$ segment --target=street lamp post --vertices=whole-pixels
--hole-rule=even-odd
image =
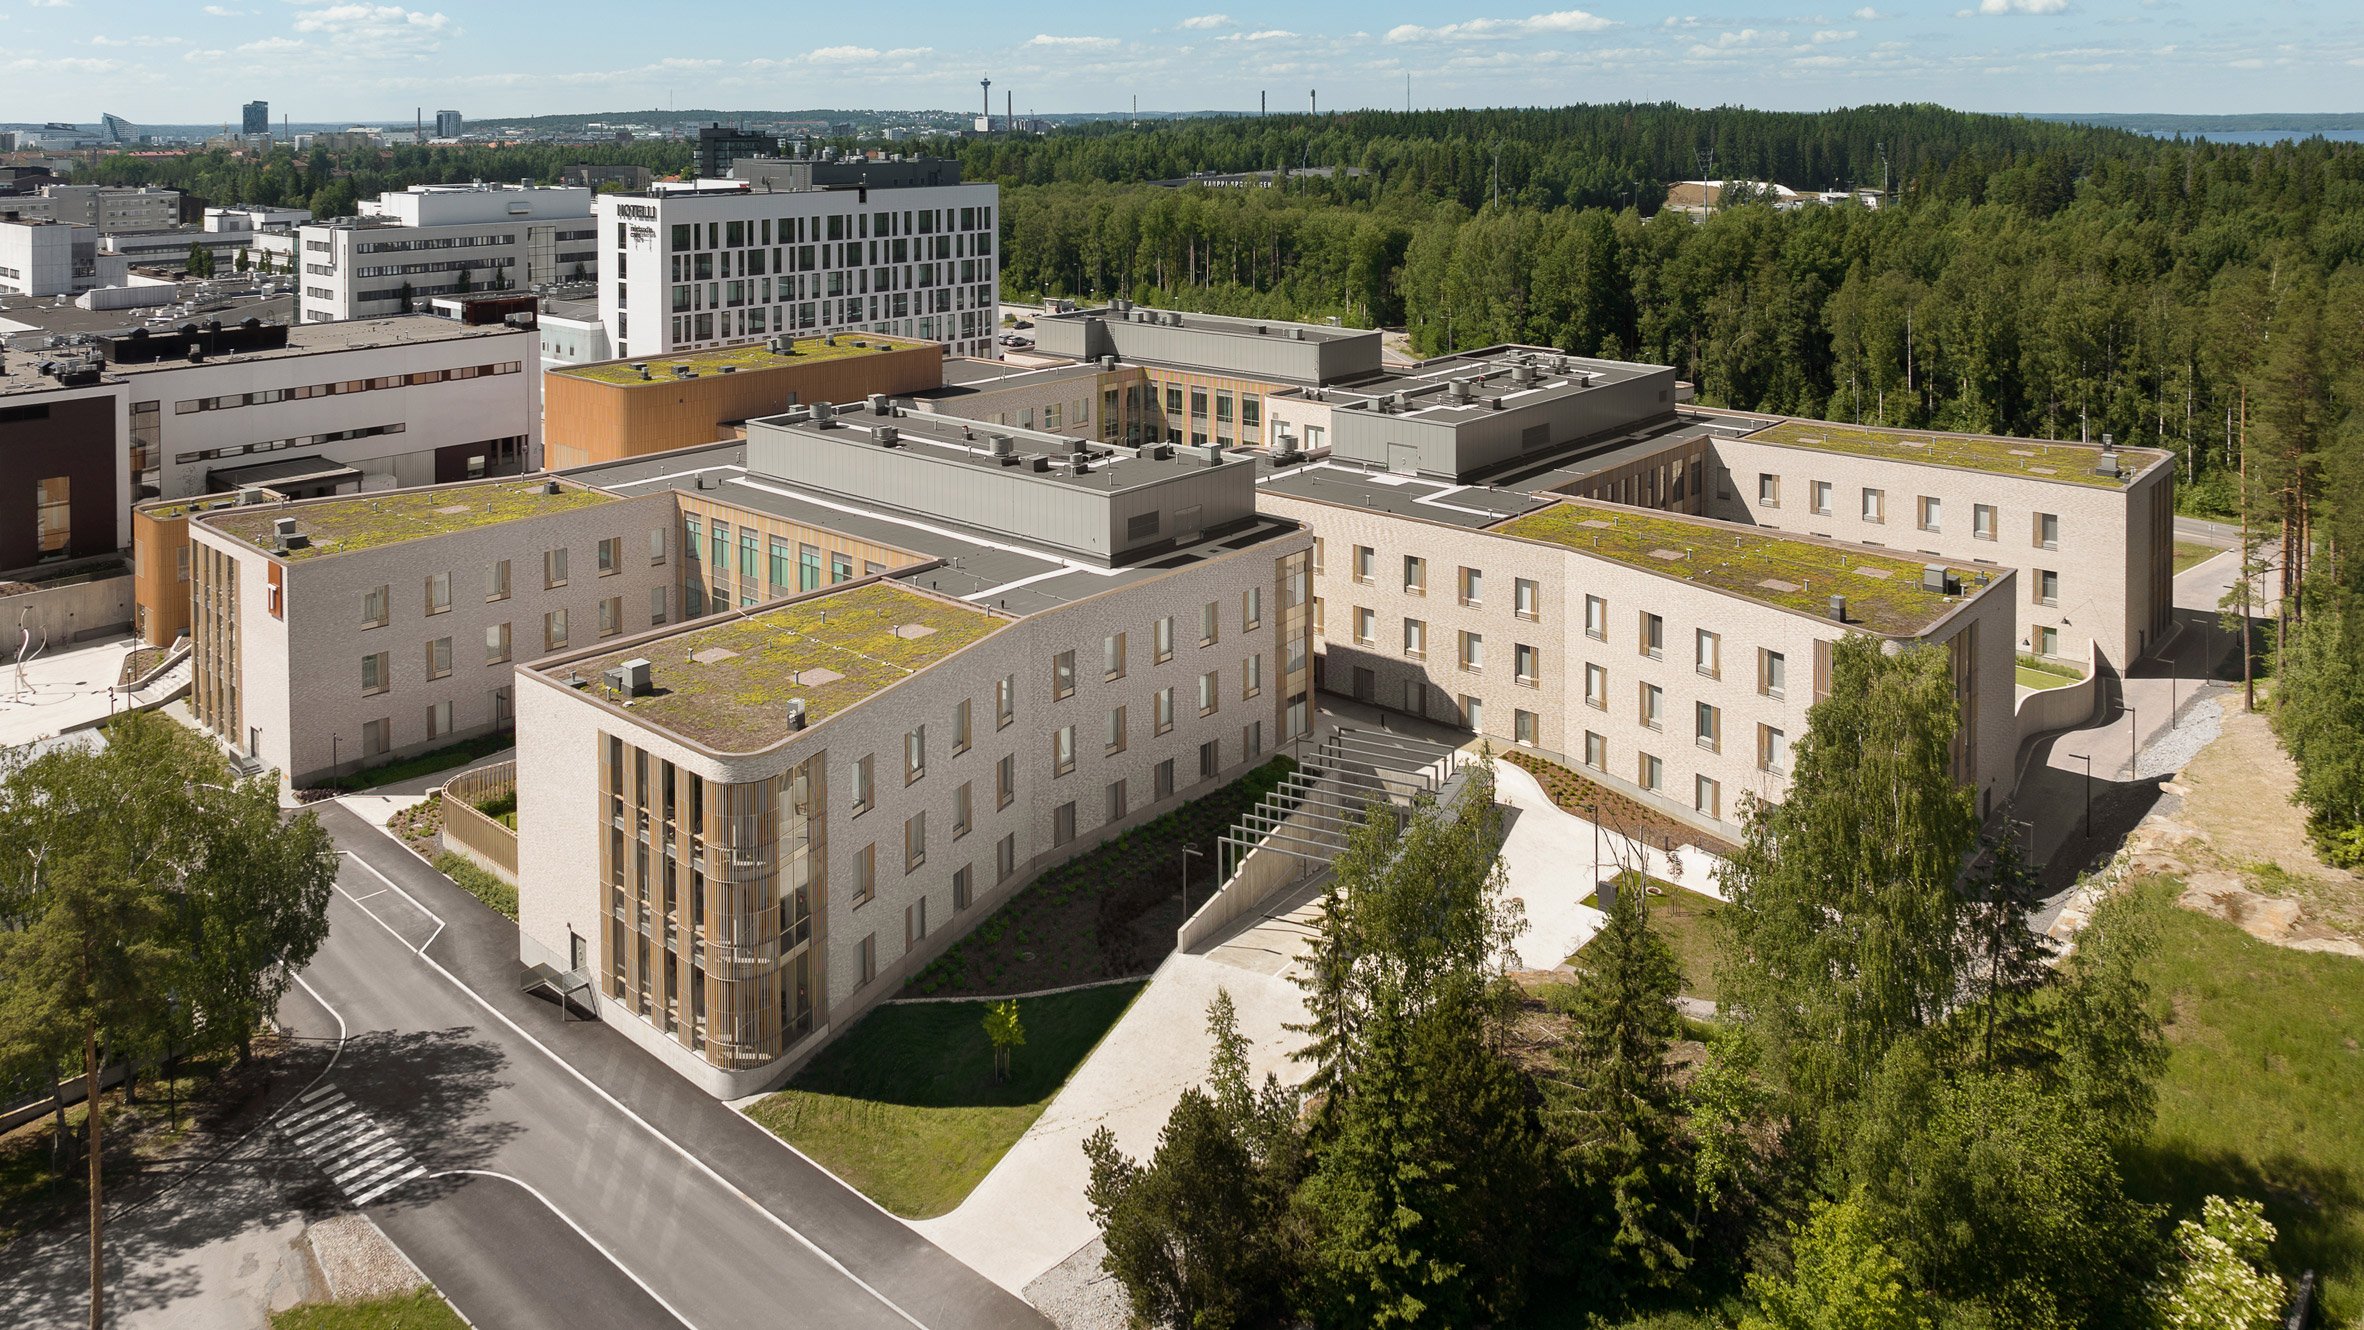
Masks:
[[[1190,860],[1194,857],[1205,857],[1204,852],[1192,845],[1185,844],[1182,848],[1182,890],[1183,920],[1186,924],[1190,916],[1188,905],[1188,880]]]
[[[2091,819],[2091,791],[2092,779],[2090,754],[2077,754],[2078,759],[2084,764],[2084,834],[2088,839],[2092,836]]]
[[[2129,762],[2128,777],[2130,781],[2138,777],[2139,733],[2139,714],[2137,709],[2128,704],[2127,709],[2130,724],[2129,743]]]

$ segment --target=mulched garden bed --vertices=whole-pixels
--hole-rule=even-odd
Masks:
[[[1277,757],[1230,785],[1172,811],[1041,875],[904,986],[910,996],[986,996],[1022,993],[1150,973],[1174,947],[1176,932],[1183,921],[1183,846],[1196,846],[1204,856],[1189,860],[1190,899],[1201,904],[1218,885],[1217,839],[1296,768],[1291,758]]]
[[[1597,806],[1601,825],[1643,840],[1665,851],[1684,845],[1727,859],[1738,853],[1738,846],[1671,818],[1573,770],[1517,749],[1502,753],[1501,757],[1533,775],[1553,802],[1566,811],[1590,818],[1590,809]]]

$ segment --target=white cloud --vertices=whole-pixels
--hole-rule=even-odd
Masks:
[[[1838,30],[1826,29],[1817,31],[1812,36],[1811,41],[1817,45],[1821,45],[1850,40],[1858,36],[1857,30]]]
[[[248,54],[280,54],[309,49],[308,43],[300,40],[281,36],[261,39],[240,45],[236,50]]]
[[[1289,30],[1275,29],[1269,29],[1254,32],[1227,34],[1217,40],[1254,43],[1295,38],[1298,34]]]
[[[72,7],[73,0],[25,0],[29,6],[37,8],[61,8]]]
[[[1390,29],[1385,36],[1388,42],[1508,39],[1516,36],[1556,33],[1594,32],[1615,26],[1614,21],[1582,10],[1565,10],[1512,19],[1479,18],[1433,27],[1406,24]]]
[[[2012,14],[2048,15],[2065,12],[2068,8],[2068,0],[1980,0],[1977,12],[1989,15]]]
[[[183,57],[184,61],[195,63],[218,60],[226,57],[229,52],[216,48],[200,48],[187,51]]]
[[[1854,10],[1851,17],[1857,21],[1868,22],[1880,21],[1888,16],[1873,7],[1867,6]]]
[[[1079,49],[1107,49],[1121,45],[1117,38],[1102,36],[1081,36],[1037,34],[1024,44],[1029,47]]]
[[[398,5],[350,3],[299,11],[292,26],[296,32],[321,34],[333,45],[364,50],[373,55],[416,55],[439,50],[444,37],[458,34],[458,26],[443,13],[411,10]]]
[[[205,15],[224,18],[244,17],[247,11],[234,9],[219,5],[209,5],[203,6],[202,11]]]
[[[1196,16],[1183,19],[1177,26],[1182,29],[1195,30],[1208,30],[1232,26],[1234,21],[1229,15],[1217,13]]]
[[[127,38],[121,38],[100,34],[87,39],[90,45],[102,47],[143,47],[150,48],[183,45],[185,40],[179,37],[161,37],[149,35],[140,35]]]

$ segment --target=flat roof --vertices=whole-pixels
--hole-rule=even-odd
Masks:
[[[40,368],[41,362],[53,356],[19,351],[7,353],[4,364],[0,364],[0,397],[16,396],[57,391],[84,392],[101,385],[122,383],[109,367],[100,367],[100,378],[93,384],[71,387],[62,384],[54,377],[43,373]]]
[[[918,513],[896,511],[747,470],[745,443],[730,441],[569,470],[566,478],[625,495],[673,491],[912,553],[922,566],[894,574],[899,582],[1019,616],[1055,609],[1075,601],[1302,530],[1292,519],[1260,514],[1247,524],[1145,562],[1112,567],[1029,546],[1013,536]],[[694,489],[703,475],[714,488]]]
[[[638,720],[718,751],[756,751],[789,737],[787,702],[801,697],[809,725],[841,712],[995,632],[1009,621],[972,606],[915,591],[892,581],[878,581],[740,612],[727,619],[698,621],[680,630],[565,665],[601,696],[603,671],[632,659],[651,661],[651,692],[619,702]],[[554,664],[541,672],[564,679]]]
[[[1313,390],[1308,396],[1338,408],[1388,409],[1402,418],[1455,427],[1488,418],[1495,412],[1488,399],[1498,399],[1503,409],[1525,408],[1654,374],[1672,374],[1668,367],[1572,356],[1545,348],[1505,346],[1432,359],[1419,364]],[[1467,401],[1454,401],[1451,390],[1457,383],[1467,388]],[[1532,376],[1526,384],[1514,381],[1522,368]],[[1404,395],[1402,410],[1394,410],[1397,393]]]
[[[1160,442],[1139,446],[1106,443],[1079,435],[1009,426],[889,406],[887,416],[876,415],[863,405],[834,410],[827,424],[813,418],[808,409],[754,418],[749,424],[777,428],[787,434],[837,445],[858,434],[877,439],[879,427],[892,427],[898,447],[939,460],[977,468],[984,484],[1033,483],[1106,492],[1153,484],[1213,469],[1199,450]],[[1020,461],[1040,456],[1065,462],[1039,471],[1025,465],[1006,466],[986,451],[990,438],[1008,436]],[[1216,466],[1253,466],[1254,454],[1227,452]],[[1085,453],[1087,469],[1077,470],[1068,460]]]
[[[41,335],[100,334],[122,332],[145,326],[163,332],[185,323],[220,317],[226,324],[255,316],[267,323],[293,322],[295,298],[290,294],[257,299],[245,295],[201,300],[199,312],[178,316],[166,315],[167,306],[86,310],[69,302],[60,306],[54,297],[0,296],[0,340]],[[184,298],[202,283],[187,283],[175,292],[176,300]],[[44,352],[11,351],[10,360],[29,354],[39,360]]]
[[[1097,363],[1063,360],[1050,364],[1033,364],[952,356],[944,361],[942,387],[906,395],[922,400],[970,395],[978,392],[1020,386],[1020,379],[1037,384],[1096,376],[1101,370]]]
[[[1999,569],[1910,558],[1861,546],[1775,534],[1759,528],[1672,513],[1568,499],[1490,527],[1496,534],[1550,543],[1674,579],[1697,583],[1800,614],[1826,618],[1831,595],[1845,595],[1849,624],[1892,636],[1916,636],[1941,620]],[[1923,565],[1942,562],[1959,578],[1965,595],[1949,596],[1922,588]]]
[[[1273,319],[1261,319],[1130,305],[1122,311],[1111,305],[1036,315],[1036,322],[1100,320],[1115,323],[1143,322],[1145,326],[1177,327],[1186,331],[1273,339],[1277,334],[1266,330],[1302,329],[1305,337],[1298,339],[1279,334],[1281,340],[1332,341],[1380,337],[1380,331]],[[1155,314],[1155,320],[1137,320],[1136,314]]]
[[[249,505],[201,518],[209,526],[259,549],[275,552],[276,520],[291,517],[308,543],[278,556],[292,562],[319,555],[336,554],[444,535],[488,525],[612,502],[617,497],[597,489],[559,481],[557,493],[549,492],[552,481],[535,478],[385,491],[284,504]]]
[[[928,342],[870,334],[856,335],[836,334],[832,343],[822,337],[798,338],[792,343],[793,353],[784,355],[774,350],[770,341],[556,367],[550,373],[626,388],[654,387],[675,382],[674,366],[686,366],[697,375],[776,369],[848,359],[881,351],[909,349],[934,345]],[[644,382],[633,365],[648,364],[651,378]]]
[[[1748,441],[1921,464],[1954,467],[2037,480],[2116,489],[2169,457],[2155,449],[2124,447],[2117,450],[2122,476],[2099,475],[2094,469],[2103,451],[2099,445],[1929,431],[1871,427],[1786,418],[1746,436]]]
[[[208,355],[204,363],[212,365],[282,359],[306,355],[509,335],[531,336],[531,331],[502,324],[471,325],[424,314],[290,325],[286,347],[228,351]],[[190,367],[188,359],[174,357],[146,363],[109,365],[110,372],[131,375]],[[170,332],[186,320],[175,322],[157,331]]]

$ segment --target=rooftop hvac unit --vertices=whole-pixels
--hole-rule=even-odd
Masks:
[[[1534,380],[1534,369],[1529,365],[1522,363],[1512,367],[1511,376],[1513,384],[1523,386],[1532,384]]]
[[[558,495],[561,491],[561,486],[558,480],[552,478],[545,481],[543,487],[543,492],[548,495]]]
[[[1167,312],[1166,319],[1167,326],[1180,327],[1184,321],[1181,313],[1177,311]]]
[[[284,516],[274,519],[274,534],[277,542],[284,545],[297,537],[298,533],[297,529],[298,523],[296,518]]]
[[[888,397],[882,393],[871,393],[866,398],[867,406],[873,415],[884,416],[889,414]]]
[[[695,475],[695,489],[700,490],[707,490],[714,487],[715,481],[711,473],[702,471]]]
[[[1400,390],[1392,394],[1390,401],[1393,408],[1399,412],[1410,410],[1410,398],[1408,392]]]
[[[1253,325],[1253,331],[1255,335],[1262,336],[1267,334],[1268,330],[1267,325],[1260,323]]]
[[[651,662],[645,658],[631,658],[605,671],[605,676],[612,687],[618,692],[628,696],[643,696],[652,691],[651,674]]]
[[[1008,434],[994,434],[987,437],[986,450],[990,456],[1006,461],[1014,458],[1014,440]]]
[[[805,699],[801,697],[792,697],[786,702],[784,710],[787,730],[791,733],[801,732],[807,725],[807,708]]]
[[[1922,590],[1942,595],[1960,595],[1961,587],[1960,581],[1945,564],[1924,564],[1922,579]]]
[[[1211,443],[1199,446],[1198,451],[1208,465],[1213,466],[1221,464],[1225,458],[1225,451],[1220,444]]]
[[[1050,460],[1047,456],[1033,455],[1025,459],[1025,466],[1028,471],[1039,473],[1044,473],[1050,471]]]
[[[1117,357],[1112,354],[1104,354],[1099,358],[1100,368],[1104,371],[1113,371],[1117,365]]]
[[[1289,331],[1289,335],[1291,339],[1300,341],[1304,340],[1304,329],[1293,327]]]
[[[1832,620],[1843,624],[1847,622],[1847,598],[1843,595],[1831,595],[1828,599],[1828,615]]]
[[[727,375],[737,373],[737,367],[733,365],[724,365],[719,368],[719,373]]]
[[[818,400],[811,404],[811,419],[817,426],[828,427],[832,421],[834,410],[833,404],[825,400]]]
[[[672,373],[677,377],[687,377],[691,372],[691,367],[685,363],[674,363],[671,367]]]
[[[642,381],[649,381],[652,377],[650,365],[644,362],[635,362],[630,366]]]
[[[880,425],[873,430],[874,441],[881,446],[888,447],[894,447],[899,445],[899,428],[892,425]]]
[[[1153,460],[1169,460],[1174,456],[1172,446],[1161,442],[1147,445],[1140,451],[1143,457]]]

